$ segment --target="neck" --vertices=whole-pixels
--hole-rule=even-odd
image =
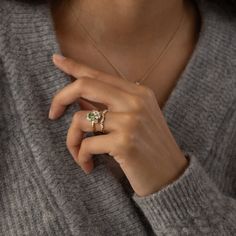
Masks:
[[[78,25],[78,20],[82,23],[97,42],[103,44],[116,44],[130,45],[139,44],[144,42],[157,43],[157,40],[161,41],[164,40],[174,31],[178,24],[184,11],[187,11],[186,5],[184,0],[122,0],[79,0],[65,0],[63,4],[55,8],[54,16],[59,26],[68,30],[70,29],[75,32],[75,25]]]

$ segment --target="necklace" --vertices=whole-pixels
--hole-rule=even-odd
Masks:
[[[168,41],[167,42],[163,47],[160,54],[155,58],[152,64],[151,64],[140,78],[139,80],[135,81],[136,86],[137,85],[139,85],[145,80],[146,80],[151,73],[155,68],[157,66],[158,66],[161,61],[161,60],[166,53],[173,42],[175,37],[180,29],[184,21],[184,10],[180,21],[180,22]],[[79,19],[74,12],[72,8],[71,6],[71,11],[75,18],[78,22],[82,29],[85,33],[90,41],[94,47],[104,58],[111,66],[116,72],[118,75],[124,79],[129,81],[129,79],[117,68],[105,54],[102,50],[98,47],[96,42],[86,28],[80,21]]]

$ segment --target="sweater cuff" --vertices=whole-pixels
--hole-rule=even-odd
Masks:
[[[142,211],[154,230],[158,233],[161,228],[169,228],[186,225],[192,221],[199,219],[202,212],[206,212],[207,210],[217,198],[217,189],[210,180],[195,156],[184,151],[185,156],[189,158],[189,164],[180,177],[176,180],[163,188],[157,192],[151,194],[143,197],[139,196],[135,193],[131,196],[135,203]]]

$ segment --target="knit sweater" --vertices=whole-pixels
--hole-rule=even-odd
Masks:
[[[127,182],[120,182],[111,174],[104,161],[111,157],[106,154],[94,155],[95,167],[91,174],[87,175],[74,161],[66,146],[66,138],[73,114],[80,109],[79,103],[75,103],[69,106],[61,118],[53,121],[47,118],[53,95],[71,82],[70,77],[53,65],[51,58],[53,53],[61,53],[49,8],[47,4],[34,5],[30,3],[21,3],[14,0],[1,0],[0,5],[0,177],[0,236],[44,235],[71,236],[130,235],[236,235],[236,29],[236,19],[228,15],[224,9],[204,0],[196,0],[201,14],[202,22],[199,38],[193,53],[162,110],[164,116],[173,135],[182,151],[189,157],[189,165],[180,177],[160,190],[144,197],[139,196],[129,188]]]

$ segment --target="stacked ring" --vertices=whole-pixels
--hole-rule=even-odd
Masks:
[[[101,132],[104,133],[105,133],[104,128],[105,114],[109,111],[107,109],[105,110],[103,110],[102,115],[102,117],[100,122]]]
[[[104,131],[104,127],[105,115],[108,111],[107,108],[106,110],[100,111],[94,110],[88,113],[87,114],[86,118],[91,122],[94,134],[95,132],[96,134],[96,125],[94,124],[99,123],[100,123],[101,131],[102,133],[106,133]]]

